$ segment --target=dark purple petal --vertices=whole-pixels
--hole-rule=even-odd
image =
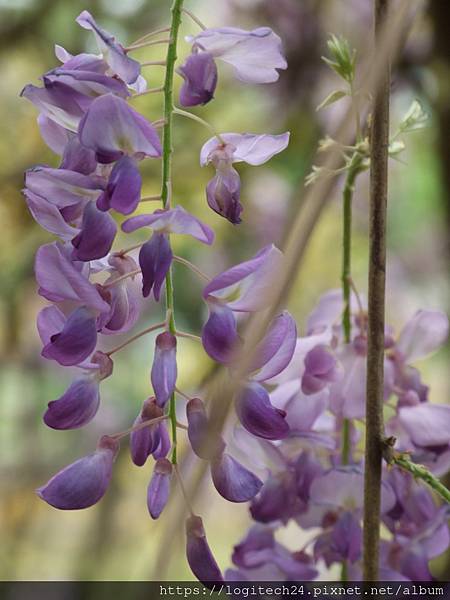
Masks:
[[[132,431],[130,435],[130,450],[133,463],[139,466],[143,466],[149,456],[157,447],[160,441],[159,428],[158,423],[135,431]],[[134,426],[139,425],[144,422],[160,417],[163,413],[160,407],[156,405],[155,400],[152,398],[145,401],[141,410],[134,422]]]
[[[158,406],[164,407],[167,402],[174,391],[177,375],[176,350],[177,341],[175,336],[171,333],[166,331],[157,336],[155,344],[155,353],[151,373],[151,380]]]
[[[155,460],[166,457],[168,453],[171,448],[171,443],[169,433],[167,427],[164,423],[159,423],[158,426],[159,443],[156,449],[152,453],[153,457]]]
[[[74,248],[72,255],[75,260],[87,261],[102,258],[108,254],[113,244],[116,233],[116,224],[110,215],[99,210],[93,202],[88,202],[84,209],[80,233],[71,241]]]
[[[252,434],[265,439],[274,440],[285,438],[289,432],[289,427],[285,420],[285,412],[272,406],[268,392],[259,383],[249,383],[238,395],[236,401],[236,412],[243,426]]]
[[[223,452],[225,445],[221,436],[214,431],[207,416],[205,407],[202,401],[198,398],[193,398],[187,403],[186,410],[188,426],[188,437],[192,448],[195,454],[201,458],[207,460],[213,459]]]
[[[156,301],[159,301],[161,288],[171,264],[173,256],[168,236],[165,234],[154,233],[150,240],[141,247],[139,254],[139,263],[142,273],[142,293],[144,297],[148,297],[152,290]]]
[[[202,340],[203,346],[206,352],[212,359],[225,364],[229,363],[232,359],[237,347],[239,346],[240,340],[237,330],[237,323],[233,311],[226,306],[217,302],[208,302],[208,306],[210,312],[208,320],[202,328]]]
[[[228,170],[217,171],[215,176],[208,183],[206,189],[207,202],[210,208],[233,224],[238,224],[242,221],[240,215],[243,209],[240,199],[240,188],[241,184],[239,175],[235,169],[230,166]]]
[[[188,57],[183,65],[178,69],[178,73],[185,79],[180,91],[180,104],[185,107],[194,106],[207,103],[213,98],[215,89],[217,84],[217,69],[213,56],[206,52],[192,54]]]
[[[299,514],[304,507],[304,505],[298,497],[294,474],[288,471],[278,476],[272,476],[268,478],[257,497],[253,499],[250,508],[250,512],[254,520],[260,523],[271,523],[277,521],[281,521],[287,523],[289,519]]]
[[[153,474],[148,487],[147,494],[147,505],[150,515],[153,519],[157,519],[160,515],[166,505],[169,498],[170,488],[170,483],[172,472],[172,464],[167,458],[161,458],[156,461]]]
[[[58,399],[49,403],[48,408],[43,418],[45,424],[52,428],[62,430],[79,428],[90,422],[94,417],[97,412],[100,403],[99,386],[99,380],[95,377],[85,376],[74,380],[64,394]]]
[[[176,206],[175,208],[168,210],[157,209],[154,213],[145,215],[139,215],[128,219],[121,225],[124,232],[129,233],[133,232],[142,227],[149,226],[156,232],[161,233],[172,233],[189,235],[203,243],[211,245],[214,239],[214,232],[207,226],[180,206]]]
[[[118,212],[125,215],[129,214],[136,210],[140,200],[142,179],[135,159],[128,156],[124,156],[116,162],[111,172],[106,189],[97,200],[97,206],[101,211],[106,211],[112,208]]]
[[[78,24],[85,29],[92,30],[96,38],[99,48],[112,71],[128,84],[134,83],[140,74],[140,66],[139,62],[127,56],[126,52],[110,33],[98,26],[95,20],[89,12],[85,10],[76,18]]]
[[[255,350],[255,358],[252,366],[252,370],[259,371],[251,377],[257,381],[264,381],[277,375],[287,367],[293,357],[296,346],[297,338],[297,328],[294,320],[287,310],[280,314],[272,322],[267,333]]]
[[[70,314],[61,331],[52,335],[49,342],[44,347],[41,354],[46,358],[53,359],[65,366],[77,365],[87,358],[94,351],[97,340],[96,319],[86,307],[79,307]]]
[[[259,491],[263,485],[262,481],[228,454],[224,453],[212,461],[211,466],[211,471],[213,482],[220,495],[231,502],[245,502],[251,500]]]
[[[94,100],[79,125],[79,136],[82,144],[96,152],[98,162],[109,163],[117,160],[124,154],[141,158],[146,156],[153,157],[160,157],[162,152],[160,140],[154,127],[141,115],[128,105],[126,101],[111,94],[106,94]]]
[[[266,307],[272,289],[282,267],[282,253],[273,245],[269,245],[256,254],[253,258],[237,265],[216,276],[203,290],[203,296],[206,300],[210,295],[227,304],[229,308],[236,311],[249,312],[260,310]]]
[[[50,505],[63,510],[73,510],[86,508],[95,504],[103,497],[111,480],[113,463],[119,448],[119,444],[115,439],[105,437],[100,440],[98,448],[94,453],[80,459],[66,467],[49,480],[47,484],[37,490],[37,494]]]
[[[223,581],[221,572],[214,558],[207,542],[202,520],[200,517],[193,515],[186,520],[186,533],[187,541],[186,552],[189,565],[193,573],[201,583],[212,582],[219,582]]]
[[[216,57],[230,64],[234,67],[236,77],[243,82],[252,83],[270,83],[278,80],[279,75],[277,69],[287,69],[287,64],[284,56],[280,37],[267,27],[262,27],[249,31],[232,27],[224,27],[204,30],[197,35],[187,38],[189,42]]]
[[[264,551],[271,550],[275,547],[275,542],[273,530],[267,527],[257,524],[250,528],[245,538],[233,548],[232,560],[235,565],[244,569],[254,568],[262,565],[267,555]]]
[[[36,253],[35,268],[36,279],[40,287],[38,293],[47,299],[56,302],[69,300],[84,304],[97,311],[104,312],[109,310],[108,304],[104,301],[97,288],[89,282],[87,277],[79,266],[83,263],[74,263],[70,258],[73,249],[71,245],[67,246],[55,242],[40,247]]]

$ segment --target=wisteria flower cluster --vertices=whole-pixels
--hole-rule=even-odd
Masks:
[[[289,580],[314,579],[322,566],[341,565],[349,579],[361,578],[363,464],[358,448],[364,418],[367,330],[367,313],[359,297],[352,297],[352,336],[348,340],[339,321],[346,307],[340,290],[325,294],[309,317],[305,336],[298,338],[296,322],[286,310],[274,318],[256,346],[233,405],[239,423],[232,436],[212,432],[209,414],[203,398],[188,396],[177,388],[177,337],[187,335],[175,328],[172,265],[176,259],[207,280],[202,295],[208,314],[199,338],[207,355],[233,372],[244,342],[241,321],[267,307],[272,285],[283,264],[283,252],[270,244],[250,258],[210,279],[192,264],[172,252],[171,235],[186,235],[207,246],[214,244],[214,231],[197,217],[173,202],[178,195],[170,183],[172,113],[191,114],[172,106],[173,72],[182,2],[175,1],[166,65],[164,117],[152,123],[130,105],[134,97],[152,92],[141,73],[141,64],[128,55],[135,49],[147,46],[149,35],[126,49],[85,10],[77,18],[78,25],[94,33],[100,53],[72,55],[57,45],[55,54],[62,64],[42,76],[42,86],[27,85],[21,93],[39,109],[38,123],[44,140],[61,159],[58,169],[41,164],[26,172],[24,194],[31,215],[45,229],[59,239],[39,247],[34,265],[39,294],[50,303],[38,314],[37,325],[42,344],[42,357],[80,371],[61,397],[49,403],[43,421],[54,430],[79,429],[94,419],[100,404],[100,381],[113,375],[113,354],[148,332],[158,331],[149,376],[149,393],[129,430],[102,436],[93,452],[62,469],[37,491],[41,498],[54,507],[66,510],[87,508],[99,502],[108,489],[121,440],[129,435],[131,460],[142,468],[152,456],[155,465],[146,491],[149,516],[158,519],[169,500],[173,475],[181,479],[177,466],[177,402],[185,403],[185,430],[194,455],[209,464],[212,482],[219,494],[231,502],[249,502],[254,525],[232,554],[233,568],[222,574],[206,540],[202,519],[191,511],[186,523],[186,556],[193,573],[201,582],[256,579]],[[450,407],[429,403],[428,389],[411,363],[436,350],[446,337],[449,323],[441,312],[421,311],[410,320],[397,338],[389,328],[385,338],[385,402],[392,415],[387,424],[388,433],[397,439],[396,451],[405,452],[439,476],[450,468]],[[447,509],[437,504],[431,493],[406,472],[384,469],[381,518],[389,534],[383,542],[381,564],[383,579],[430,579],[428,561],[448,548]],[[267,26],[250,31],[224,26],[186,38],[193,51],[177,70],[183,80],[178,103],[187,108],[212,101],[218,80],[217,59],[231,65],[238,80],[251,84],[271,84],[287,66],[279,37]],[[262,134],[217,132],[200,150],[200,166],[212,165],[216,173],[206,186],[207,206],[234,225],[241,223],[240,176],[233,165],[241,161],[257,167],[287,148],[290,133]],[[132,281],[141,281],[143,297],[165,302],[166,317],[107,352],[102,349],[102,337],[128,333],[139,322],[141,302]],[[142,197],[141,161],[163,159],[162,195],[149,198]],[[306,546],[293,552],[275,540],[276,530],[292,521],[313,534]],[[145,243],[114,250],[118,221],[123,234],[149,230]],[[141,201],[161,200],[162,207],[143,215]],[[344,425],[350,432],[348,448],[341,435]],[[137,263],[131,255],[139,247]]]

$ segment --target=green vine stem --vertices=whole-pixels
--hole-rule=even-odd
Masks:
[[[164,124],[163,131],[162,178],[161,199],[164,208],[170,208],[171,196],[172,156],[173,149],[172,144],[173,97],[173,84],[175,63],[177,58],[177,46],[178,36],[181,20],[183,0],[174,0],[171,11],[170,39],[167,50],[165,78],[163,87],[164,105]],[[172,268],[170,268],[166,277],[166,308],[170,313],[168,324],[169,331],[175,335],[176,331],[174,312],[174,298]],[[177,434],[175,394],[172,394],[169,405],[169,414],[171,425],[173,447],[172,452],[172,463],[177,464]]]
[[[422,481],[435,491],[445,502],[450,504],[450,490],[434,475],[423,465],[413,462],[407,452],[399,452],[393,449],[396,439],[392,437],[383,439],[383,458],[389,466],[396,466],[412,474],[414,478]]]

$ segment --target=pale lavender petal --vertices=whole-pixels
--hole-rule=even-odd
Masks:
[[[189,42],[216,57],[234,66],[235,75],[239,80],[249,83],[268,83],[277,81],[279,76],[277,69],[287,69],[287,64],[283,52],[280,37],[267,27],[261,27],[250,31],[229,27],[213,29],[208,29],[195,36],[187,38]]]
[[[187,539],[186,554],[189,565],[193,573],[199,581],[203,583],[212,581],[217,582],[223,581],[221,572],[212,554],[207,542],[202,520],[200,517],[193,515],[186,520],[186,535]]]
[[[99,177],[87,176],[77,172],[63,169],[55,169],[47,167],[36,167],[25,172],[25,183],[27,189],[61,209],[85,203],[90,200],[96,200],[104,187],[104,182]]]
[[[273,320],[266,335],[254,351],[255,359],[252,365],[252,369],[259,372],[252,375],[252,379],[256,381],[265,381],[277,375],[287,367],[291,360],[295,350],[297,338],[297,328],[294,320],[287,310]]]
[[[237,323],[233,311],[226,306],[216,302],[208,302],[208,305],[210,313],[207,321],[203,327],[201,336],[203,346],[207,354],[214,360],[221,363],[226,364],[232,360],[235,353],[240,344],[240,339],[237,330]]]
[[[66,317],[62,311],[56,306],[52,305],[44,308],[39,313],[37,319],[37,328],[41,339],[44,346],[50,342],[50,338],[55,334],[59,333],[63,328],[66,321]]]
[[[289,427],[285,419],[285,412],[272,406],[268,392],[259,383],[249,383],[238,395],[236,401],[236,410],[238,417],[242,424],[249,432],[258,437],[271,440],[283,439],[289,434]]]
[[[99,382],[96,377],[84,376],[74,380],[64,394],[56,400],[49,403],[47,410],[43,418],[45,424],[52,428],[62,430],[79,428],[90,422],[96,414],[100,403],[99,388]]]
[[[118,212],[125,215],[129,214],[135,211],[139,203],[141,194],[142,180],[136,160],[128,156],[122,156],[115,164],[111,172],[106,189],[97,200],[97,206],[101,211],[106,211],[112,208]]]
[[[229,308],[235,311],[250,312],[260,310],[266,306],[275,281],[282,267],[282,253],[273,244],[264,248],[251,259],[231,268],[214,278],[203,290],[203,296],[206,300],[210,295],[227,304]]]
[[[94,351],[97,340],[96,319],[86,307],[79,307],[69,315],[61,331],[52,335],[49,342],[45,345],[42,351],[42,356],[49,359],[54,359],[62,365],[67,366],[77,365],[87,358]]]
[[[422,403],[416,406],[406,407],[399,409],[399,419],[402,425],[410,436],[413,443],[419,446],[438,446],[450,443],[450,406],[446,405],[426,403]]]
[[[213,58],[209,53],[203,52],[201,53],[194,53],[189,56],[181,67],[176,71],[183,77],[184,81],[180,91],[180,105],[186,107],[195,106],[208,103],[213,97],[217,82],[217,68]]]
[[[176,206],[175,208],[168,210],[157,209],[154,213],[146,215],[139,215],[135,217],[131,217],[122,224],[122,228],[124,232],[129,233],[133,232],[142,227],[149,226],[157,233],[172,233],[189,235],[202,242],[209,245],[214,241],[214,233],[210,228],[188,212],[182,206]]]
[[[136,323],[140,315],[140,304],[139,299],[133,288],[128,281],[124,280],[109,288],[110,300],[110,312],[101,320],[101,334],[115,334],[129,331]]]
[[[246,502],[252,499],[259,491],[263,485],[262,481],[228,454],[224,453],[212,461],[211,466],[211,471],[213,482],[220,495],[231,502]]]
[[[62,239],[66,241],[71,240],[80,230],[66,223],[60,211],[54,204],[26,189],[23,192],[25,196],[27,205],[30,212],[33,217],[39,225],[48,231],[57,235]]]
[[[396,346],[397,350],[401,353],[405,361],[412,362],[421,359],[434,352],[444,343],[448,335],[449,325],[448,317],[444,313],[437,311],[432,311],[420,310],[414,316],[405,326],[401,332]]]
[[[71,261],[68,256],[69,250],[57,242],[39,247],[35,262],[35,273],[39,288],[38,293],[51,301],[71,300],[82,303],[100,312],[109,311],[109,306],[102,298],[98,290]]]
[[[112,71],[127,83],[131,84],[135,82],[140,73],[140,66],[139,62],[128,57],[124,49],[109,32],[99,27],[93,17],[88,11],[84,10],[76,19],[78,24],[85,29],[91,30],[94,32],[99,48]]]
[[[36,490],[38,495],[50,505],[63,510],[73,510],[86,508],[95,504],[103,497],[111,480],[113,463],[119,448],[119,443],[115,440],[104,436],[95,452],[78,460],[60,471],[48,481],[46,485]]]
[[[111,249],[116,235],[116,224],[110,215],[99,210],[93,202],[88,202],[84,209],[80,232],[73,238],[72,243],[74,247],[72,255],[74,260],[87,261],[101,258],[107,255]]]
[[[61,156],[63,154],[70,135],[67,129],[58,124],[53,120],[42,114],[40,114],[37,119],[40,133],[45,142],[53,152]]]
[[[205,460],[211,460],[221,454],[225,448],[225,444],[221,436],[213,431],[208,418],[204,404],[199,398],[192,398],[187,404],[186,411],[188,426],[188,436],[192,449],[196,455]]]
[[[170,492],[170,483],[172,472],[172,464],[167,458],[161,458],[156,461],[153,474],[148,487],[147,494],[147,505],[150,515],[153,519],[157,519],[162,512],[168,501]]]
[[[174,391],[176,382],[177,374],[176,351],[177,341],[175,336],[168,331],[162,333],[157,336],[155,344],[155,353],[151,373],[151,380],[158,406],[164,407],[167,402]]]
[[[38,108],[43,116],[53,121],[58,125],[63,128],[73,132],[77,132],[78,125],[85,112],[85,108],[82,104],[81,100],[86,101],[87,97],[74,91],[68,86],[58,81],[43,88],[37,87],[31,84],[25,86],[21,92],[21,96],[25,97]]]
[[[124,100],[111,94],[106,94],[94,100],[79,125],[79,135],[81,143],[85,146],[95,151],[99,162],[106,163],[113,162],[125,154],[139,158],[148,157],[160,157],[162,152],[161,144],[157,133],[152,124],[136,111]]]
[[[289,132],[277,135],[263,134],[250,134],[226,133],[220,134],[221,138],[226,144],[234,147],[232,162],[245,162],[251,165],[257,166],[263,164],[282,151],[288,146],[289,140]],[[209,163],[214,152],[220,144],[215,136],[204,144],[200,153],[200,164],[204,166]]]

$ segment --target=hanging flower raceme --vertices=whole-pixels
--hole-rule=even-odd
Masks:
[[[203,146],[200,153],[200,165],[204,166],[211,163],[216,168],[216,176],[208,183],[206,191],[208,205],[220,215],[228,219],[231,223],[236,224],[241,222],[240,215],[243,209],[240,203],[240,180],[239,175],[232,165],[238,162],[243,162],[256,166],[263,164],[275,155],[284,150],[289,142],[289,133],[277,135],[257,134],[247,134],[225,133],[210,139]]]
[[[269,27],[263,27],[250,31],[229,27],[223,28],[207,29],[195,36],[187,36],[187,41],[192,44],[192,53],[178,72],[185,80],[180,93],[180,105],[185,106],[193,106],[209,102],[213,97],[217,82],[217,69],[214,59],[219,59],[233,66],[235,75],[241,82],[257,84],[271,83],[277,81],[279,76],[278,70],[287,68],[287,64],[283,54],[281,40]]]

